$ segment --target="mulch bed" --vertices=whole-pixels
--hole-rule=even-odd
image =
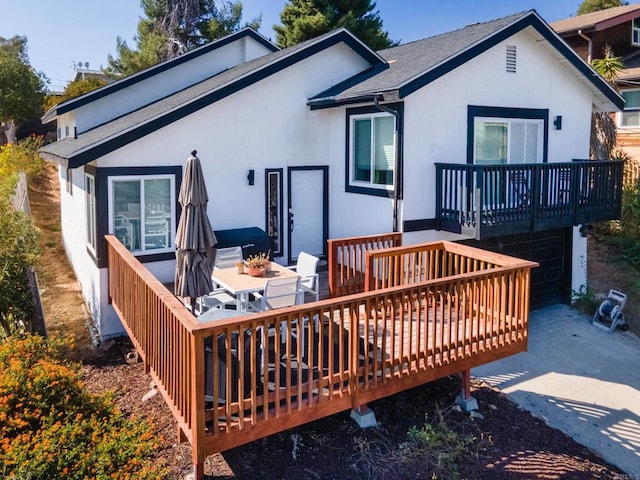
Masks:
[[[441,413],[452,430],[462,436],[471,435],[475,438],[469,454],[458,463],[458,478],[475,479],[611,479],[622,480],[629,479],[618,469],[609,465],[592,452],[515,405],[496,389],[474,381],[473,394],[479,402],[481,419],[451,409],[461,382],[455,375],[370,404],[380,426],[375,429],[361,430],[345,412],[208,457],[205,470],[210,479],[359,479],[456,478],[451,472],[445,475],[439,471],[434,458],[427,454],[404,457],[397,455],[399,445],[408,440],[407,433],[412,426],[420,427]],[[168,408],[159,394],[143,402],[142,398],[151,389],[150,378],[131,354],[133,348],[127,340],[108,341],[103,347],[85,360],[83,370],[88,388],[96,393],[116,389],[116,402],[122,410],[133,415],[145,417],[154,424],[158,434],[164,438],[163,445],[156,457],[170,469],[169,479],[183,479],[191,470],[191,452],[189,444],[178,444],[175,423]]]

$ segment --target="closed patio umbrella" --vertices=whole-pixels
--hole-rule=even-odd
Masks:
[[[215,258],[215,245],[217,240],[210,224],[207,214],[208,195],[199,159],[194,149],[187,161],[178,197],[182,209],[176,234],[176,253],[175,294],[184,298],[189,297],[193,308],[195,298],[208,294],[213,290],[211,275]]]

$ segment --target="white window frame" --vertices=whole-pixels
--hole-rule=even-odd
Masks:
[[[545,123],[543,119],[531,118],[507,117],[493,117],[475,116],[473,126],[474,131],[473,140],[473,163],[478,165],[477,158],[477,138],[475,134],[477,123],[483,122],[492,123],[502,123],[507,124],[507,147],[506,164],[513,164],[512,157],[510,149],[512,137],[512,124],[515,123],[538,124],[537,147],[537,157],[535,163],[542,163],[544,160],[544,133]],[[527,139],[525,137],[525,151],[526,149],[526,143]]]
[[[73,196],[73,169],[71,168],[66,168],[66,181],[65,183],[66,187],[66,191],[69,195]]]
[[[86,198],[85,196],[86,208],[87,236],[87,246],[91,252],[95,255],[97,251],[97,229],[96,206],[95,176],[87,173],[85,173],[85,184]]]
[[[141,186],[140,197],[140,249],[130,251],[135,255],[152,255],[171,252],[175,251],[176,218],[175,199],[175,174],[159,174],[157,175],[134,175],[108,176],[108,205],[109,233],[114,234],[113,191],[113,184],[119,181],[130,182],[139,181]],[[145,201],[143,184],[145,180],[164,180],[168,179],[170,183],[170,240],[166,248],[146,249],[144,243],[144,236],[143,231],[145,211]]]
[[[394,189],[397,161],[396,157],[397,153],[397,120],[395,116],[384,112],[353,114],[349,116],[349,131],[350,135],[349,142],[349,185],[351,186],[390,191]],[[355,123],[359,120],[371,120],[373,124],[373,118],[387,117],[393,119],[393,159],[392,180],[390,185],[374,183],[372,178],[368,181],[360,180],[355,180],[355,136],[356,132]],[[373,150],[370,158],[371,164],[371,176],[375,170],[375,157]],[[372,149],[375,144],[374,139],[374,133],[372,128],[372,137],[371,141]]]
[[[636,18],[631,20],[632,25],[631,34],[631,44],[635,46],[640,46],[640,18]],[[636,25],[636,20],[638,23],[638,25]]]

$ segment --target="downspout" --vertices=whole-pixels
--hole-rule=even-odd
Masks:
[[[400,113],[388,107],[379,104],[379,99],[381,95],[376,95],[374,98],[374,106],[378,109],[394,116],[395,118],[395,147],[394,170],[393,201],[393,232],[399,232],[398,223],[399,197],[400,177],[401,173],[399,167],[399,159],[401,150],[400,147],[400,134],[399,130],[400,126]]]
[[[588,49],[587,62],[589,64],[591,64],[592,60],[592,40],[590,36],[585,35],[581,29],[580,28],[577,32],[578,36],[587,41],[588,45]]]

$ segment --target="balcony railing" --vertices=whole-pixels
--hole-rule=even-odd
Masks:
[[[532,232],[620,218],[622,194],[624,161],[579,161],[564,163],[497,165],[436,164],[436,218],[439,224],[439,229],[474,236],[477,240],[507,234]]]

